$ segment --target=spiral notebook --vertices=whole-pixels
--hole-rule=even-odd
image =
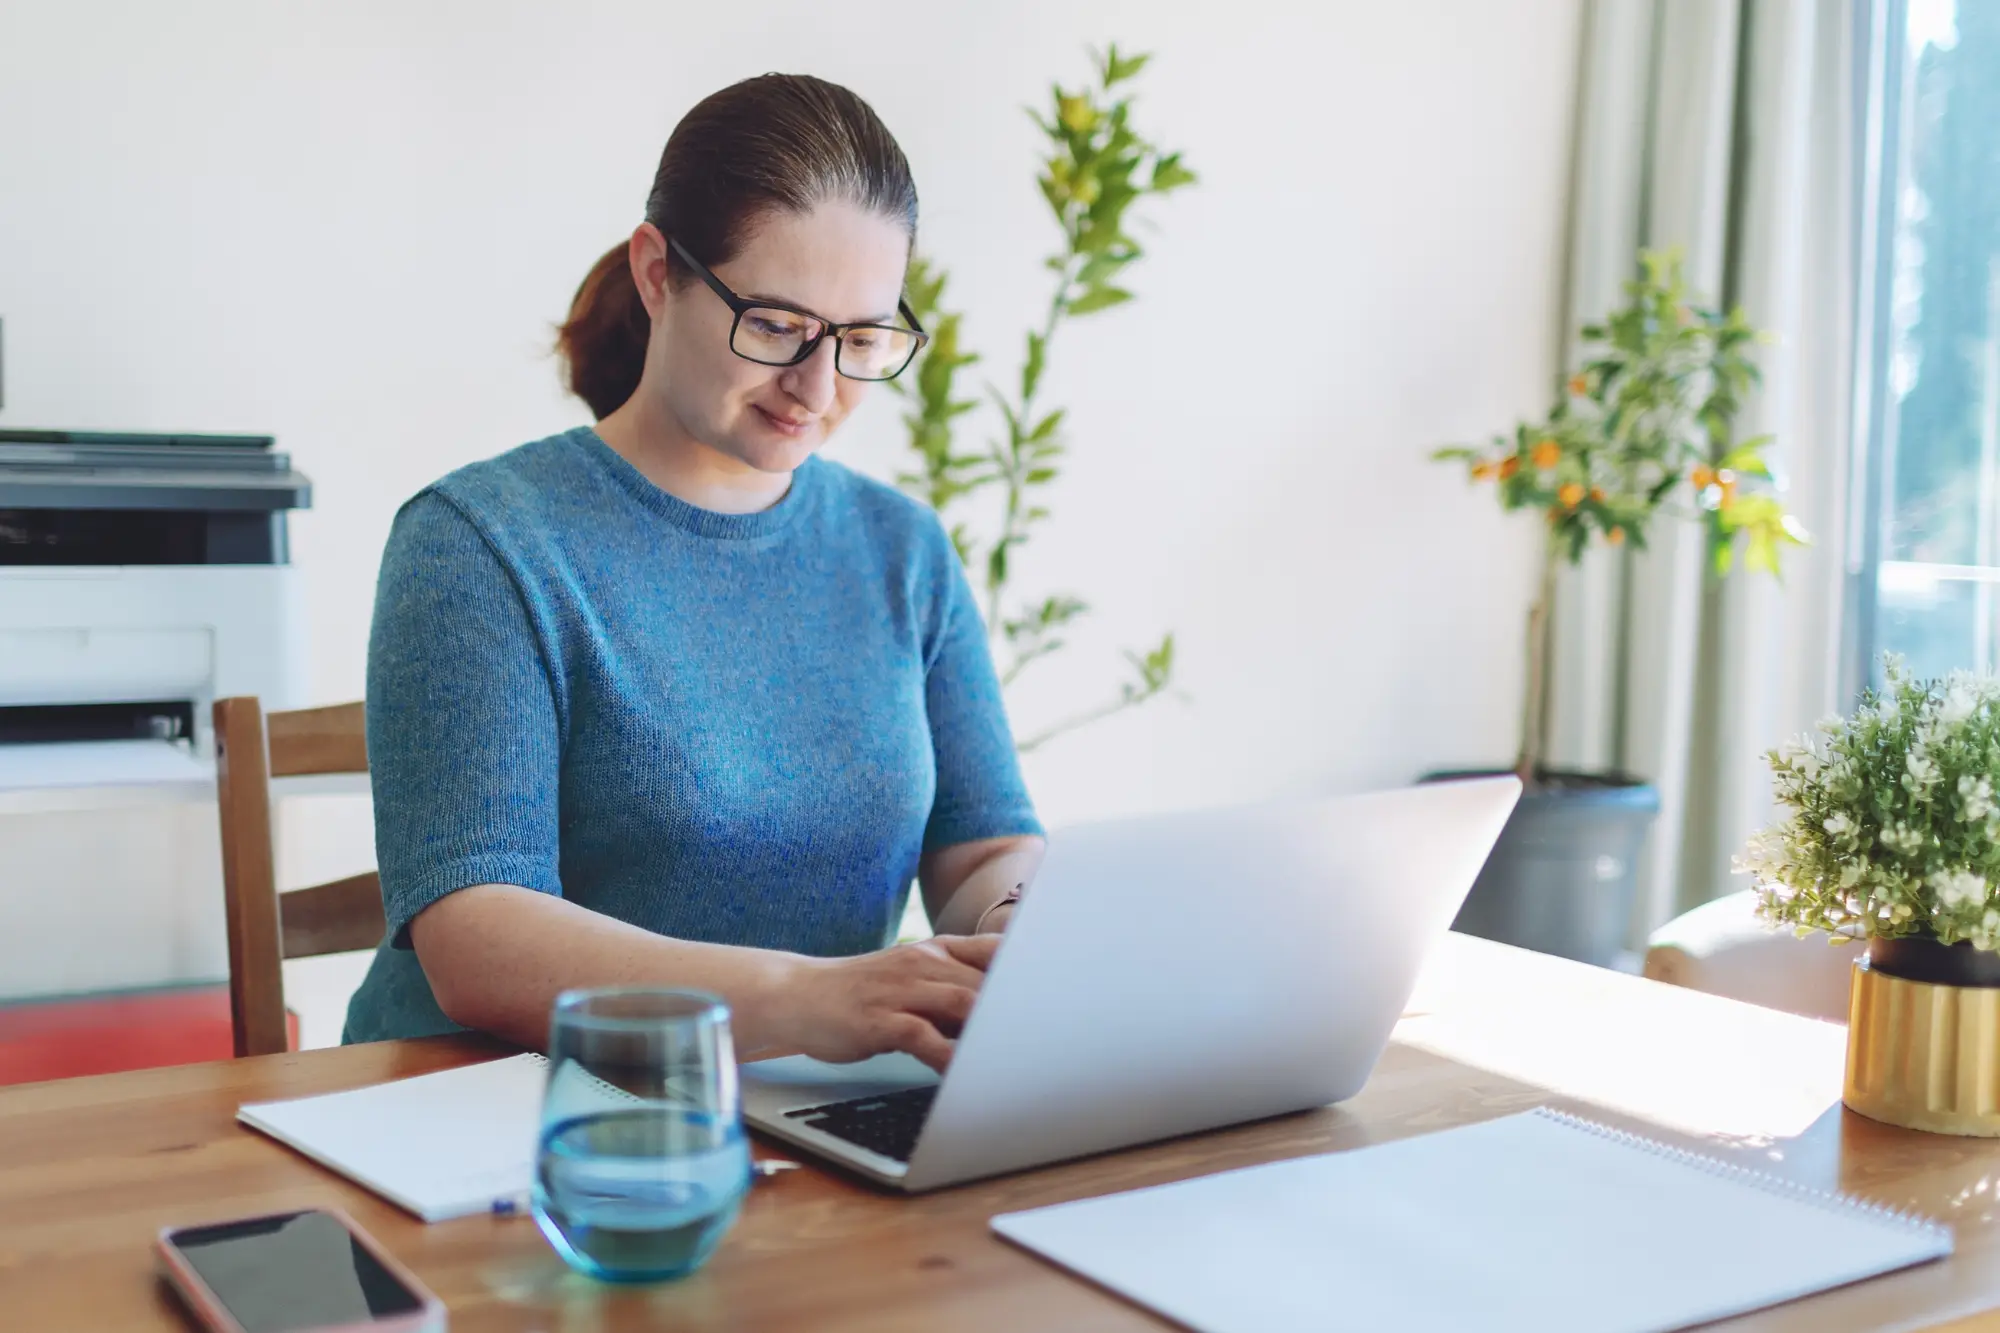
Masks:
[[[1725,1318],[1949,1255],[1953,1234],[1928,1220],[1802,1186],[1547,1109],[1348,1152],[1287,1161],[993,1218],[992,1228],[1008,1240],[1202,1333],[1272,1333],[1285,1330],[1588,1330],[1592,1333],[1651,1333]]]
[[[539,1114],[549,1076],[547,1058],[535,1052],[332,1094],[240,1106],[237,1119],[373,1191],[429,1223],[491,1210],[495,1204],[521,1209],[532,1186]],[[568,1062],[557,1077],[578,1080],[564,1095],[570,1107],[598,1098],[610,1105],[632,1098]]]

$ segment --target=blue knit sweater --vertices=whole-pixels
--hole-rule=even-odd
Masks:
[[[897,928],[920,852],[973,839],[1040,832],[1019,771],[982,623],[951,543],[930,510],[831,461],[808,460],[776,506],[747,516],[702,511],[662,491],[584,427],[459,470],[417,495],[397,516],[381,569],[368,666],[367,713],[377,847],[389,932],[347,1014],[350,1042],[453,1031],[409,946],[407,924],[427,906],[463,886],[493,882],[526,886],[672,937],[835,956],[883,948]]]

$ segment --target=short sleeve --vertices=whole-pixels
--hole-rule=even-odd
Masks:
[[[368,656],[366,713],[378,860],[390,940],[408,949],[408,923],[425,908],[458,889],[485,883],[505,883],[560,895],[558,785],[562,734],[550,661],[516,581],[474,525],[447,498],[429,491],[406,505],[394,523],[381,568]]]
[[[961,565],[940,532],[943,545],[939,627],[926,652],[926,702],[937,773],[936,793],[924,837],[924,851],[981,839],[1042,833],[1023,779],[985,629]]]

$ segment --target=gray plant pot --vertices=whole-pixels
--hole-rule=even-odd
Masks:
[[[1527,789],[1452,926],[1473,935],[1602,966],[1614,966],[1626,948],[1635,899],[1639,856],[1660,804],[1656,788],[1621,775],[1546,771]],[[1476,776],[1471,773],[1447,773],[1428,776],[1427,781]]]

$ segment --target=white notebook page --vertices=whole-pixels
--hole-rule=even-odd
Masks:
[[[1281,1333],[1285,1330],[1645,1331],[1674,1329],[1751,1310],[1949,1254],[1951,1232],[1927,1222],[1797,1188],[1542,1110],[1349,1152],[1299,1159],[994,1218],[997,1233],[1202,1333]]]
[[[339,1093],[239,1107],[238,1119],[365,1186],[428,1222],[487,1211],[495,1199],[524,1195],[532,1183],[538,1121],[548,1066],[543,1055],[525,1054]]]

